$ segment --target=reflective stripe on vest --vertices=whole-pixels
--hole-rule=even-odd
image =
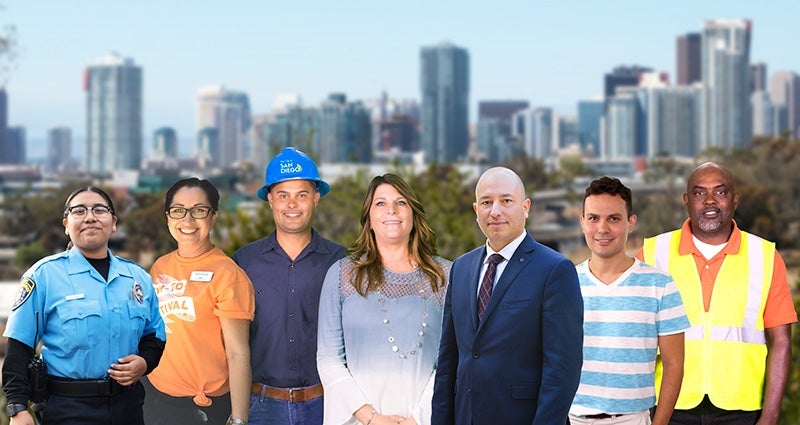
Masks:
[[[739,230],[742,240],[739,252],[726,254],[715,280],[709,311],[705,311],[699,270],[693,254],[679,255],[680,237],[692,237],[677,230],[645,240],[643,248],[644,260],[671,274],[679,289],[692,327],[685,332],[685,350],[684,373],[681,390],[675,409],[693,409],[707,395],[715,406],[724,410],[757,410],[762,407],[767,351],[762,315],[772,278],[775,251],[774,244]],[[655,381],[657,395],[660,390],[663,373],[661,359],[657,357]]]
[[[764,268],[764,251],[761,239],[748,233],[741,232],[747,239],[747,245],[749,250],[748,259],[749,280],[748,293],[743,325],[742,327],[732,327],[714,326],[711,330],[711,340],[762,344],[766,343],[764,330],[759,330],[757,325],[760,311]],[[655,264],[657,268],[669,272],[670,252],[672,233],[664,233],[655,237]],[[702,325],[695,325],[686,331],[685,339],[702,340],[704,333]],[[680,231],[677,231],[676,239],[680,237]]]

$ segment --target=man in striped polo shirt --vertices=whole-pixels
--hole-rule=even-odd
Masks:
[[[632,425],[647,425],[651,423],[650,410],[656,403],[654,373],[657,356],[661,357],[665,378],[658,394],[659,408],[651,424],[667,425],[679,392],[683,374],[684,346],[684,331],[690,326],[677,287],[669,275],[627,255],[625,250],[628,234],[633,230],[637,217],[632,213],[632,192],[616,178],[603,177],[593,181],[585,192],[580,222],[591,256],[577,267],[584,304],[584,359],[579,387],[570,410],[570,425],[610,423]]]

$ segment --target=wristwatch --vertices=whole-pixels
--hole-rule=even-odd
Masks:
[[[16,416],[19,412],[26,410],[27,410],[27,405],[23,404],[13,403],[6,405],[6,413],[8,417],[12,417]]]

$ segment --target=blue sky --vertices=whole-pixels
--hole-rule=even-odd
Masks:
[[[523,99],[535,106],[550,106],[563,113],[574,113],[576,101],[601,95],[603,74],[620,64],[643,64],[675,76],[675,38],[682,33],[699,32],[705,19],[746,18],[753,20],[751,61],[767,62],[769,73],[782,70],[800,71],[800,5],[795,1],[611,1],[414,1],[395,2],[367,1],[250,1],[160,0],[116,1],[0,0],[0,25],[16,25],[20,48],[18,64],[7,85],[9,100],[9,125],[25,125],[31,146],[28,157],[40,155],[39,145],[52,125],[70,126],[79,147],[85,131],[85,104],[81,73],[89,62],[115,50],[144,67],[144,107],[145,143],[149,149],[154,128],[171,125],[178,131],[184,153],[190,153],[194,130],[196,90],[202,85],[219,84],[248,93],[253,113],[267,113],[280,93],[299,93],[306,104],[316,105],[331,92],[345,92],[349,99],[376,98],[384,88],[394,98],[419,98],[419,48],[448,40],[469,50],[471,65],[470,110],[474,118],[478,100]]]

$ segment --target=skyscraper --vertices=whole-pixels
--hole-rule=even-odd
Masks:
[[[0,86],[0,163],[6,163],[6,158],[10,158],[10,154],[6,152],[8,149],[6,140],[7,138],[8,109],[7,102],[7,95],[4,88]]]
[[[86,168],[89,172],[109,172],[115,170],[138,170],[141,164],[142,148],[142,93],[143,75],[142,68],[134,64],[133,58],[124,58],[116,53],[112,53],[90,64],[84,75],[84,88],[87,93]]]
[[[710,147],[731,148],[745,148],[749,143],[752,131],[752,115],[750,101],[750,56],[751,20],[713,20],[705,22],[702,35],[702,66],[703,98],[701,127],[701,151]]]
[[[177,133],[173,128],[167,127],[162,127],[154,131],[153,140],[153,145],[151,155],[151,159],[158,160],[162,160],[170,158],[177,159],[178,153],[178,148]]]
[[[249,157],[250,149],[246,140],[251,124],[251,114],[248,95],[242,92],[230,90],[221,85],[212,85],[199,88],[197,94],[197,104],[196,127],[199,136],[206,128],[216,128],[218,137],[214,152],[210,152],[213,166],[226,167]]]
[[[25,128],[20,126],[13,126],[11,127],[7,127],[6,134],[5,146],[2,153],[3,155],[2,159],[0,159],[0,163],[11,164],[24,164],[26,161],[26,135]]]
[[[546,161],[554,154],[555,148],[553,140],[553,112],[551,108],[541,107],[537,108],[530,108],[517,112],[512,119],[516,123],[520,123],[512,128],[512,134],[522,140],[522,146],[524,151],[527,156]]]
[[[617,94],[609,99],[606,112],[607,128],[607,141],[606,145],[602,147],[601,156],[604,159],[624,159],[633,158],[636,154],[636,150],[638,126],[639,108],[636,91],[632,90]]]
[[[750,93],[752,94],[758,91],[767,91],[767,64],[762,62],[750,63],[751,80],[750,89]]]
[[[640,74],[652,72],[654,71],[650,68],[637,65],[633,65],[631,66],[618,66],[610,73],[605,74],[604,79],[604,99],[607,105],[610,98],[614,96],[618,92],[618,87],[635,87],[639,85],[640,78]]]
[[[490,163],[502,161],[510,158],[515,150],[516,146],[504,146],[513,144],[512,133],[512,118],[516,112],[529,108],[529,102],[522,100],[506,100],[504,101],[482,101],[478,103],[478,128],[476,140],[477,151],[483,154]]]
[[[320,131],[318,155],[318,161],[322,163],[339,162],[369,163],[372,159],[372,129],[369,111],[365,108],[361,102],[347,102],[345,93],[332,93],[320,108]]]
[[[468,117],[469,87],[469,56],[467,50],[448,43],[443,43],[433,47],[422,47],[420,54],[420,83],[422,98],[422,145],[427,162],[449,163],[464,159],[467,155],[469,140]]]
[[[45,170],[50,173],[55,173],[62,171],[70,165],[72,160],[71,141],[71,130],[67,127],[53,127],[48,130],[47,147],[46,155]]]
[[[677,85],[689,85],[702,80],[701,67],[701,33],[688,33],[677,38],[676,47],[676,80]]]
[[[652,157],[664,154],[682,157],[693,157],[697,152],[699,133],[699,124],[701,97],[701,88],[700,83],[689,86],[658,86],[648,88],[648,137],[648,156]]]
[[[578,132],[582,150],[585,155],[592,157],[599,156],[600,151],[601,129],[600,123],[604,113],[604,104],[602,100],[586,100],[578,102]]]
[[[785,109],[786,119],[778,121],[776,131],[779,133],[785,130],[790,130],[791,135],[795,140],[800,139],[800,77],[797,73],[788,71],[774,73],[770,81],[769,92],[773,104],[783,106]],[[782,121],[786,121],[784,125]]]

